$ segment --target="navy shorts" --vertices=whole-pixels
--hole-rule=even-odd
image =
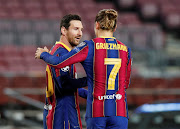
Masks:
[[[98,117],[90,118],[86,118],[87,128],[88,129],[127,129],[128,127],[128,119],[126,117],[118,116],[111,116],[109,117]]]
[[[58,105],[54,111],[52,111],[53,109],[50,110],[44,109],[43,116],[43,123],[44,129],[82,129],[81,125],[79,124],[80,120],[78,117],[77,110],[74,108],[68,109],[70,110],[65,109],[63,110],[62,108],[58,108]]]

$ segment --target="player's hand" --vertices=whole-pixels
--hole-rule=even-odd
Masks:
[[[40,48],[38,47],[35,54],[35,59],[40,59],[40,56],[42,52],[48,52],[50,51],[46,48],[48,47]]]
[[[44,48],[45,52],[49,52],[48,48],[45,46]]]

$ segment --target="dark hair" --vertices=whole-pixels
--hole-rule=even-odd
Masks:
[[[67,14],[69,15],[65,15],[62,19],[60,25],[60,30],[62,26],[66,28],[67,29],[68,29],[70,25],[70,21],[75,20],[77,20],[81,21],[81,17],[79,15],[73,14]]]
[[[116,11],[113,9],[102,9],[104,10],[100,10],[96,16],[95,21],[95,22],[99,22],[100,26],[101,29],[104,30],[109,30],[113,31],[115,29],[117,22],[117,18],[118,14],[117,11]]]

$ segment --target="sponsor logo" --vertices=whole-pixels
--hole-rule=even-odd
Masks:
[[[98,99],[101,100],[111,99],[115,99],[115,97],[118,101],[119,100],[123,97],[122,96],[121,94],[112,94],[114,95],[110,95],[98,96]]]
[[[65,67],[60,69],[64,72],[70,71],[69,70],[69,66],[65,66],[67,67]]]

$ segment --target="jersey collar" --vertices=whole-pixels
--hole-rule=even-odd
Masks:
[[[68,46],[61,42],[57,41],[56,42],[55,44],[60,44],[65,47],[68,51],[71,51],[71,47],[70,49]]]
[[[114,37],[110,37],[100,36],[100,38],[110,38],[117,39]]]

